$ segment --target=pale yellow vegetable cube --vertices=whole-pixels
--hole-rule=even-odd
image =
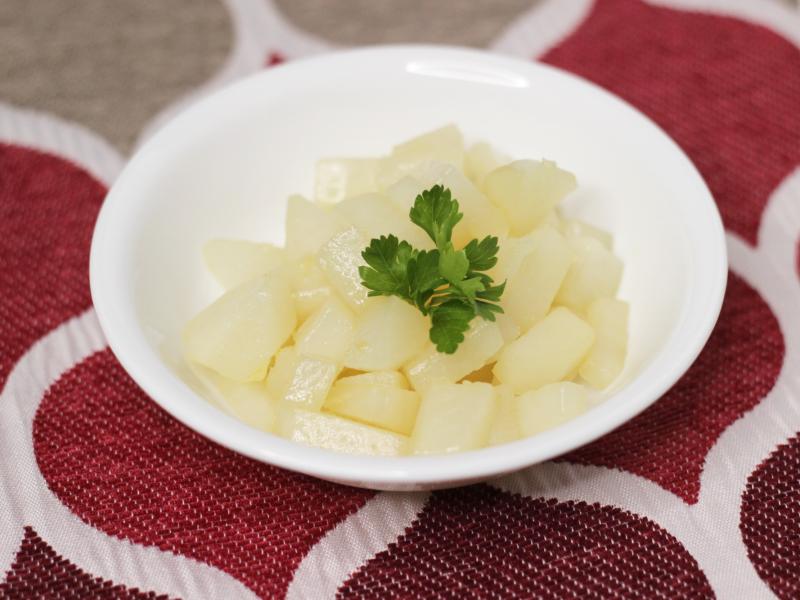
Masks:
[[[461,169],[463,165],[464,152],[463,141],[460,130],[452,124],[417,137],[399,145],[395,146],[390,156],[379,161],[376,176],[376,183],[380,189],[386,189],[407,174],[421,162],[434,161],[449,163]]]
[[[424,185],[412,177],[407,175],[397,181],[387,188],[385,193],[389,199],[400,211],[407,219],[410,211],[414,204],[417,196],[425,189]]]
[[[330,284],[317,263],[316,256],[307,256],[299,260],[290,263],[287,270],[289,274],[298,320],[302,322],[330,298],[332,293]]]
[[[355,374],[342,376],[336,381],[337,385],[381,385],[399,388],[400,389],[410,389],[408,382],[404,375],[398,371],[373,371],[363,373],[355,372]]]
[[[350,368],[365,371],[397,369],[414,356],[421,352],[426,343],[430,326],[430,319],[426,317],[415,307],[396,297],[374,297],[368,299],[361,313],[356,319],[354,341],[344,360],[344,365]]]
[[[373,193],[345,199],[337,205],[334,210],[358,230],[365,239],[370,240],[382,236],[395,235],[398,239],[407,241],[415,248],[429,248],[433,246],[432,242],[424,231],[409,220],[408,213],[400,210],[385,194]]]
[[[410,454],[424,454],[447,453],[478,449],[487,445],[490,429],[497,409],[494,389],[489,383],[468,383],[435,385],[424,393],[410,441]]]
[[[523,260],[533,249],[536,245],[537,239],[535,236],[538,230],[519,238],[511,237],[500,239],[496,265],[487,272],[497,282],[501,282],[513,276],[519,268]]]
[[[417,356],[405,365],[403,369],[414,390],[424,391],[436,383],[454,383],[484,366],[502,348],[504,341],[500,327],[494,322],[490,322],[481,318],[474,318],[471,323],[464,340],[453,354],[439,353],[434,345],[430,344]]]
[[[334,204],[350,197],[376,191],[375,174],[379,159],[369,158],[332,158],[319,160],[316,165],[314,186],[315,192],[314,196],[316,201],[325,204]]]
[[[522,435],[530,436],[558,426],[584,413],[589,407],[588,396],[585,388],[578,384],[570,382],[560,382],[547,385],[539,389],[523,394],[517,398],[517,407],[519,418],[519,425]]]
[[[499,157],[492,147],[485,142],[478,142],[469,147],[464,156],[464,173],[472,182],[478,188],[482,189],[486,175],[508,161],[503,157]]]
[[[323,359],[340,365],[354,344],[355,318],[352,312],[336,297],[331,297],[297,329],[294,335],[296,348],[301,355]]]
[[[285,438],[305,445],[318,447],[348,454],[363,455],[397,456],[405,453],[408,443],[408,437],[330,414],[298,409],[281,408],[278,412],[276,427],[277,433]]]
[[[412,172],[412,176],[423,185],[424,190],[438,184],[450,190],[452,197],[458,201],[460,210],[464,215],[453,231],[453,243],[456,248],[462,247],[472,239],[482,239],[488,235],[503,237],[509,232],[509,225],[502,211],[490,202],[482,192],[453,165],[439,162],[427,162],[419,164]]]
[[[516,339],[521,335],[522,331],[520,327],[516,323],[507,313],[500,313],[495,315],[496,322],[500,330],[504,343],[508,343]]]
[[[329,412],[405,435],[409,435],[414,425],[421,398],[417,392],[386,385],[374,384],[357,384],[336,382],[322,407]]]
[[[623,267],[621,260],[613,254],[599,240],[589,237],[573,238],[568,240],[575,254],[575,258],[561,286],[555,299],[556,304],[566,306],[577,312],[584,312],[590,303],[600,297],[613,297],[616,293],[621,280]]]
[[[315,253],[331,238],[348,227],[347,222],[331,210],[311,202],[299,195],[291,195],[288,200],[286,220],[286,242],[285,247],[288,258],[296,260]]]
[[[266,384],[269,394],[276,400],[292,406],[312,410],[319,410],[324,402],[338,373],[339,369],[335,363],[301,355],[293,346],[283,348],[279,353],[267,377]]]
[[[241,383],[232,381],[218,374],[212,370],[195,363],[189,363],[190,369],[202,383],[210,395],[212,400],[218,404],[231,415],[251,426],[266,431],[273,431],[275,419],[275,408],[273,399],[269,395],[264,381]]]
[[[264,378],[271,358],[290,336],[296,324],[296,314],[289,287],[285,279],[276,275],[264,275],[244,283],[228,291],[189,321],[183,332],[183,345],[187,358],[209,368],[230,379],[241,382],[256,381]]]
[[[506,385],[495,385],[495,391],[497,402],[497,412],[489,434],[488,445],[497,445],[511,442],[520,438],[521,434],[519,423],[519,417],[517,403],[517,398],[510,387]]]
[[[522,260],[518,269],[508,278],[506,288],[501,300],[501,305],[505,311],[523,331],[527,330],[547,314],[560,287],[572,263],[573,251],[565,239],[553,229],[547,228],[533,232],[530,236],[534,241],[534,245],[529,254]]]
[[[591,237],[596,239],[604,245],[608,250],[612,250],[613,244],[613,238],[611,234],[603,230],[578,219],[566,219],[561,224],[561,229],[564,235],[568,238],[574,238]]]
[[[514,342],[507,345],[500,354],[493,372],[500,382],[510,385],[515,393],[523,393],[563,379],[580,364],[591,348],[595,337],[592,327],[566,308],[560,307],[555,309]]]
[[[420,135],[395,146],[392,151],[392,158],[407,164],[415,164],[422,161],[431,160],[443,161],[461,167],[463,163],[464,149],[462,133],[455,125],[450,124]]]
[[[586,314],[587,321],[595,329],[596,341],[589,354],[580,367],[579,372],[581,377],[592,386],[601,389],[606,387],[619,376],[624,366],[627,349],[629,308],[626,302],[611,298],[599,298],[589,305]]]
[[[565,196],[576,188],[577,183],[574,175],[557,167],[555,162],[547,161],[520,160],[496,169],[486,176],[484,186],[490,200],[505,211],[512,235],[521,236],[535,228]]]
[[[254,278],[268,273],[286,265],[285,250],[270,244],[253,242],[241,240],[215,239],[206,243],[203,248],[203,257],[205,264],[209,271],[224,288],[229,289]]]
[[[320,248],[318,255],[318,264],[330,283],[353,310],[361,310],[367,298],[367,289],[362,285],[358,267],[366,265],[361,253],[369,243],[355,228],[351,227],[335,235]]]

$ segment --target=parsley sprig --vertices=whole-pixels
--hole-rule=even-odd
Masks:
[[[495,321],[495,313],[503,313],[502,308],[497,304],[505,288],[505,282],[496,286],[487,272],[497,263],[498,237],[488,236],[481,240],[473,239],[462,249],[456,250],[451,242],[453,230],[463,217],[456,199],[452,198],[450,191],[439,184],[418,195],[409,214],[410,220],[424,230],[436,244],[435,250],[419,250],[393,235],[383,236],[372,240],[361,254],[368,266],[359,267],[360,276],[369,296],[397,296],[417,307],[423,314],[431,317],[430,338],[440,352],[452,354],[461,343],[472,319],[478,316],[490,321]]]

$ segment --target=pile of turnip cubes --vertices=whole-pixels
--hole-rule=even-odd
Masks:
[[[591,408],[587,388],[604,389],[619,376],[626,360],[628,305],[616,297],[624,265],[613,253],[611,235],[583,222],[562,218],[557,204],[577,186],[575,177],[549,160],[504,160],[486,142],[465,147],[461,132],[451,124],[395,146],[388,157],[320,160],[317,166],[313,201],[297,195],[288,199],[285,247],[242,240],[210,240],[203,250],[204,263],[225,292],[187,324],[182,337],[186,361],[212,400],[247,424],[300,443],[348,453],[393,456],[458,452],[506,443],[559,426]],[[455,354],[439,353],[429,340],[430,318],[397,297],[368,297],[358,274],[362,251],[374,237],[391,234],[423,250],[434,244],[407,216],[418,194],[436,184],[448,187],[465,215],[452,234],[455,247],[491,234],[499,238],[498,262],[490,272],[496,282],[508,281],[500,303],[504,311],[493,323],[476,317]]]

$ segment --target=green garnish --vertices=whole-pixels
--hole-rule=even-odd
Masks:
[[[493,280],[486,272],[497,263],[498,237],[488,236],[481,240],[473,239],[462,250],[456,250],[451,241],[453,229],[463,216],[449,189],[437,185],[417,196],[409,215],[411,221],[426,231],[437,247],[433,250],[418,250],[393,235],[373,239],[361,254],[368,266],[359,267],[359,275],[370,296],[397,296],[417,307],[423,314],[431,317],[430,338],[440,352],[452,354],[463,340],[471,320],[478,316],[490,321],[495,321],[495,313],[503,313],[502,308],[497,304],[505,288],[505,282],[495,286]]]

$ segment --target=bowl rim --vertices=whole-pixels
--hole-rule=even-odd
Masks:
[[[176,419],[211,440],[244,455],[266,463],[337,482],[363,487],[398,489],[423,489],[428,486],[451,485],[495,477],[553,458],[599,438],[640,413],[661,397],[690,367],[708,340],[721,310],[728,274],[725,233],[716,203],[696,167],[676,143],[659,126],[628,103],[604,89],[573,74],[548,65],[479,50],[448,46],[416,45],[395,45],[352,49],[304,58],[252,75],[223,88],[191,105],[159,130],[131,158],[110,189],[98,215],[90,250],[90,287],[95,311],[108,344],[123,368],[153,400]],[[116,235],[126,207],[124,189],[143,157],[157,151],[162,142],[204,113],[211,104],[246,91],[251,86],[266,79],[278,82],[289,73],[313,72],[361,61],[405,61],[422,56],[440,59],[464,59],[517,72],[549,71],[570,79],[592,92],[622,105],[656,135],[662,137],[682,164],[701,202],[697,203],[713,271],[701,275],[706,288],[704,307],[696,310],[691,324],[682,322],[687,330],[682,345],[667,364],[659,364],[667,339],[649,365],[628,384],[614,394],[628,394],[630,400],[590,411],[554,429],[506,444],[455,454],[394,457],[357,456],[301,445],[246,425],[204,400],[164,364],[147,341],[135,315],[120,308],[121,293],[106,282],[116,256],[124,256],[124,250],[109,251],[121,236]],[[201,400],[207,407],[200,410],[187,396]]]

